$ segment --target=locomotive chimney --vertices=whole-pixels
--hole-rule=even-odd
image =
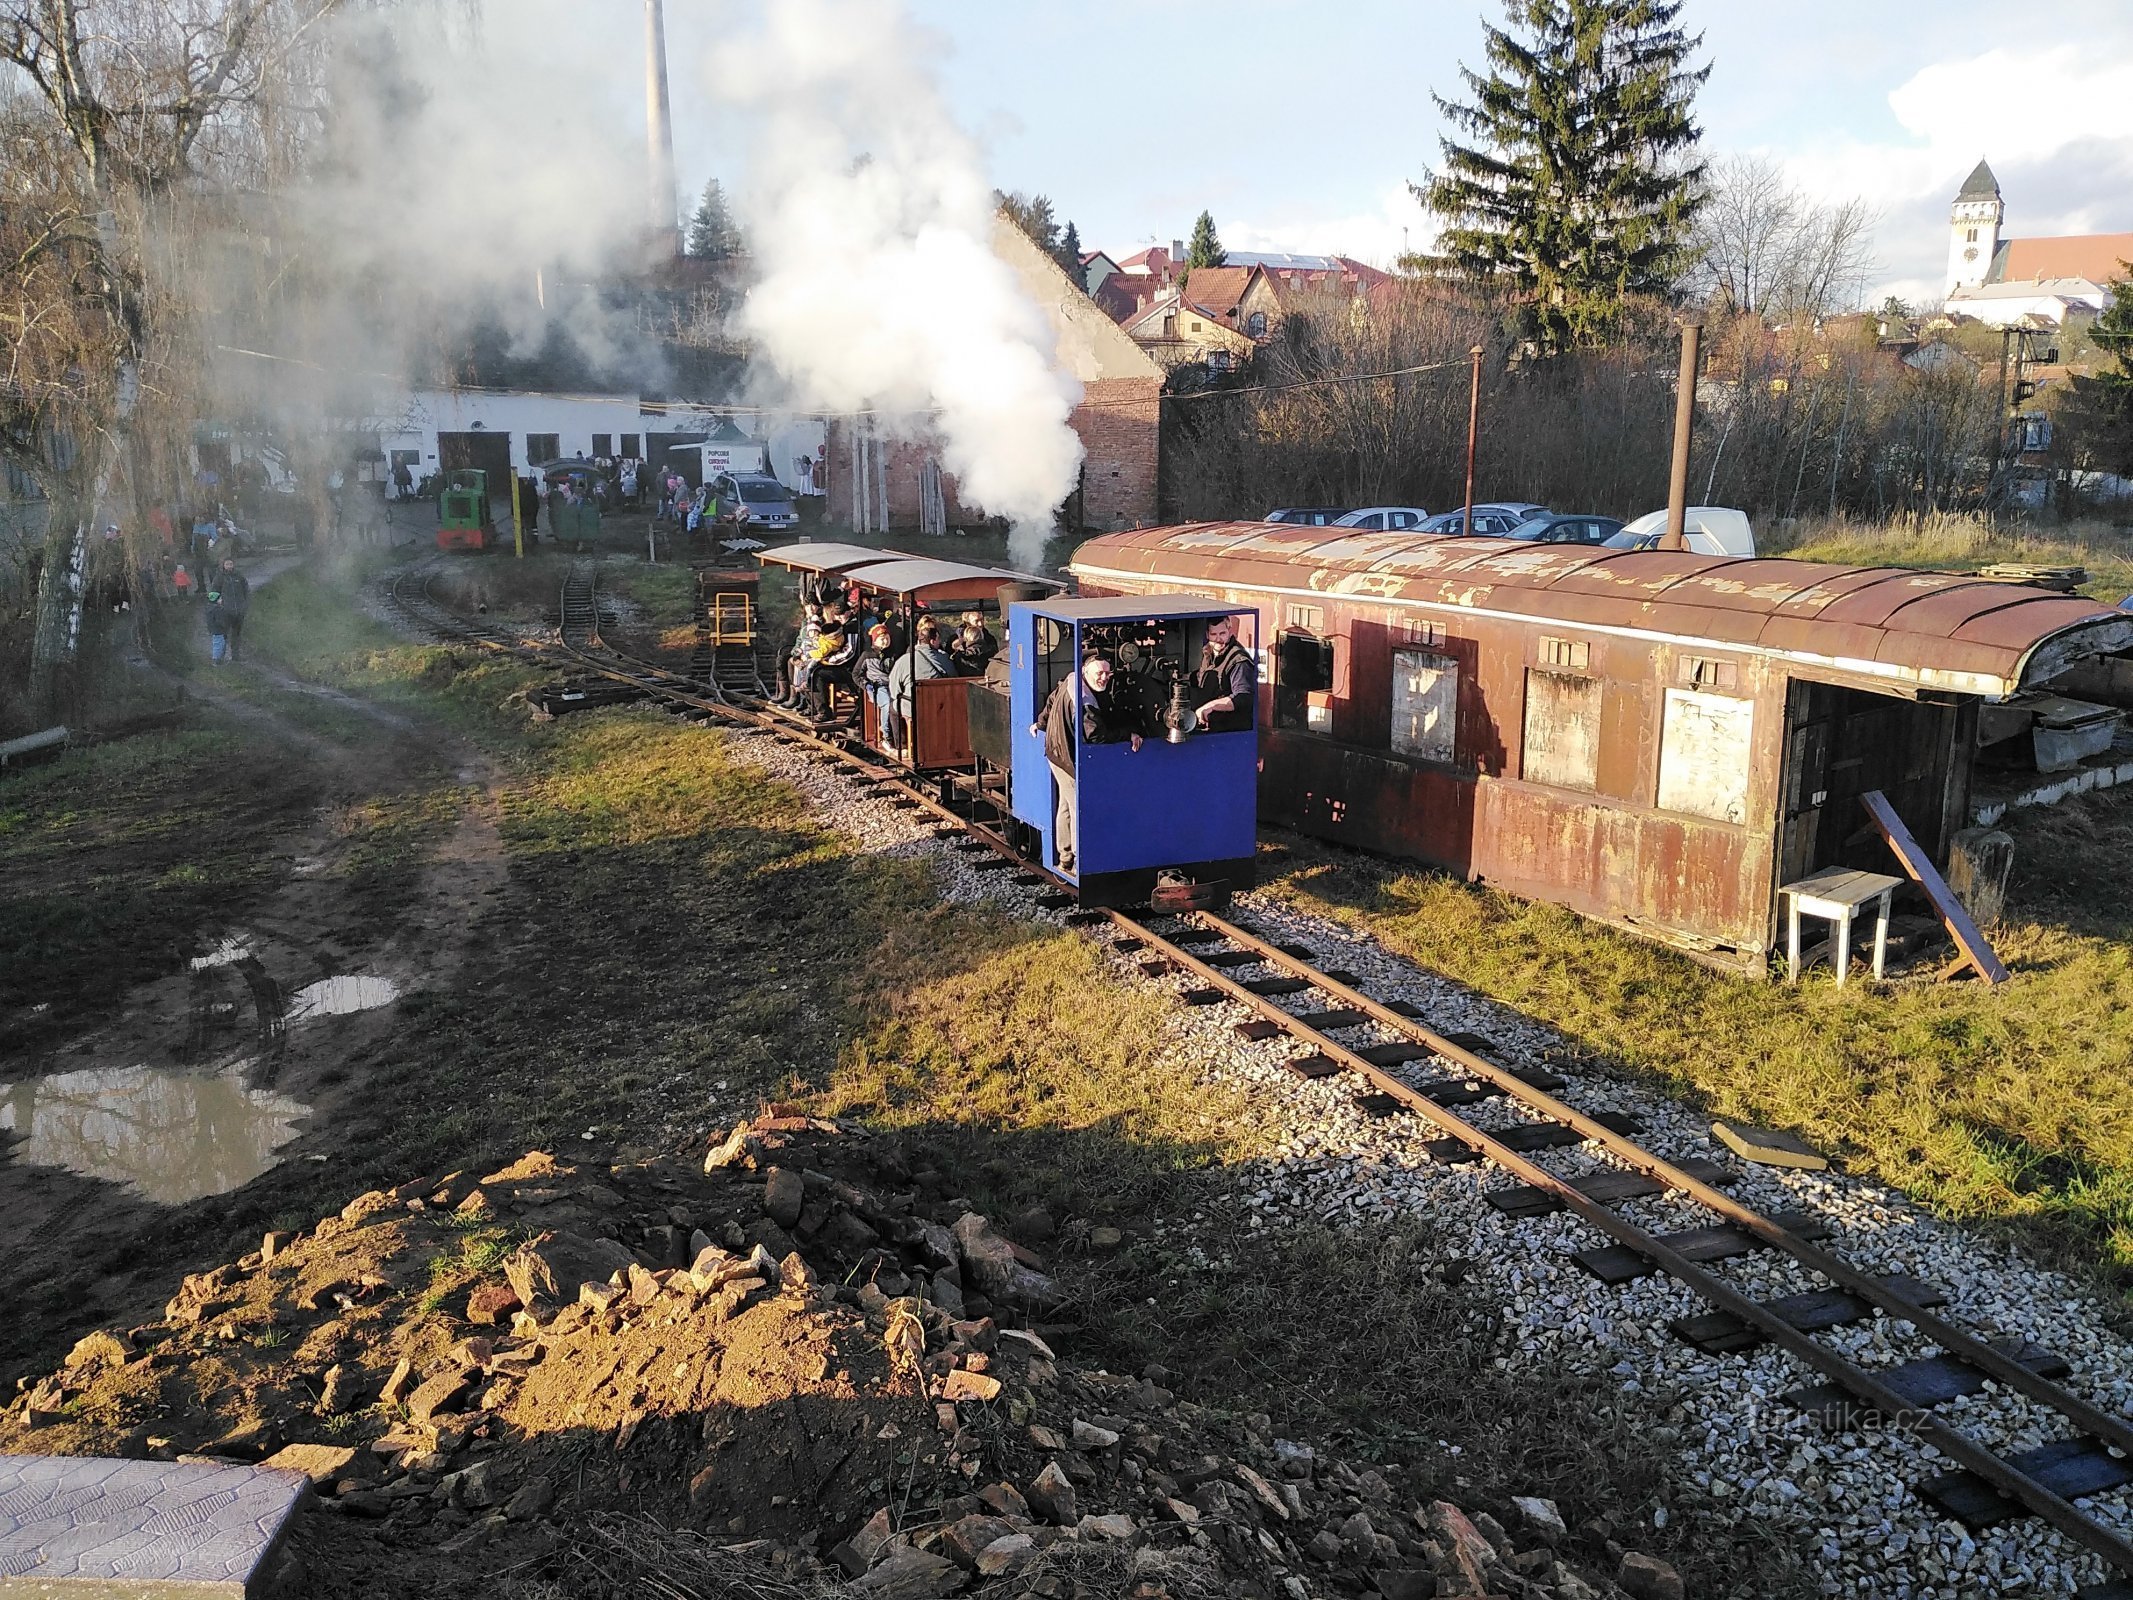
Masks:
[[[648,216],[651,250],[655,260],[667,260],[680,253],[673,141],[670,114],[662,0],[645,0],[647,125],[649,167]]]

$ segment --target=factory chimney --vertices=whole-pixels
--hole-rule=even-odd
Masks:
[[[670,115],[662,0],[645,0],[647,121],[649,169],[648,220],[650,228],[650,250],[655,261],[669,260],[680,253],[673,143]]]

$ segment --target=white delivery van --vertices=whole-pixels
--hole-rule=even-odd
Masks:
[[[1751,525],[1745,513],[1734,508],[1687,507],[1685,518],[1685,545],[1690,552],[1708,555],[1749,558],[1757,554]],[[1663,508],[1627,523],[1619,532],[1604,541],[1604,549],[1655,549],[1666,530],[1667,513]]]

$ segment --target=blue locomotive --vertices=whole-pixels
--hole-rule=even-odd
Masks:
[[[1255,880],[1257,757],[1256,705],[1244,707],[1223,726],[1200,724],[1194,680],[1213,627],[1256,629],[1256,616],[1202,596],[1175,594],[1080,599],[1057,597],[1009,603],[1006,647],[985,679],[970,684],[970,719],[979,795],[1004,778],[1003,831],[1017,852],[1072,886],[1082,906],[1212,907]]]

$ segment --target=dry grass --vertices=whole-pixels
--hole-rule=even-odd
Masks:
[[[2049,1257],[2133,1285],[2133,983],[2133,798],[2110,792],[2074,806],[2014,818],[2018,863],[2007,918],[1991,935],[2016,978],[2000,988],[1912,981],[1878,988],[1858,979],[1840,989],[1819,968],[1799,987],[1743,981],[1564,911],[1426,873],[1303,845],[1277,891],[1301,905],[1371,930],[1396,951],[1559,1029],[1577,1044],[1717,1113],[1791,1128],[1943,1214],[2020,1233]]]
[[[1997,524],[1980,513],[1915,513],[1888,520],[1870,520],[1844,516],[1832,519],[1805,519],[1789,527],[1770,527],[1758,530],[1760,552],[1796,559],[1967,571],[2002,562],[2083,566],[2089,575],[2083,593],[2114,603],[2133,589],[2133,528],[2120,527],[2100,518],[2075,521],[2060,526]]]

